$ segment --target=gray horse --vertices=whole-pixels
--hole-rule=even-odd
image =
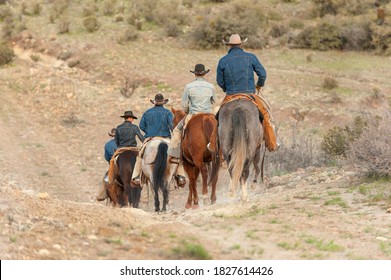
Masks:
[[[263,131],[259,116],[258,108],[250,101],[245,99],[239,99],[228,102],[220,108],[218,116],[219,125],[218,130],[219,143],[222,149],[223,157],[227,163],[230,176],[229,195],[233,200],[236,196],[236,189],[240,184],[242,192],[241,195],[241,201],[248,202],[247,189],[247,180],[249,176],[251,164],[254,164],[255,172],[252,188],[255,188],[260,170],[259,166],[260,154],[260,149],[263,138]]]
[[[159,191],[161,191],[163,196],[163,202],[162,211],[166,211],[168,209],[166,207],[169,201],[169,186],[172,180],[172,177],[175,171],[177,166],[169,162],[167,153],[168,147],[170,140],[164,138],[156,137],[147,142],[142,160],[142,184],[144,185],[149,182],[154,193],[154,201],[155,211],[159,212],[160,210]]]

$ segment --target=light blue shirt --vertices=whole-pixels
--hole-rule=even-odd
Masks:
[[[186,85],[183,92],[182,99],[182,107],[186,113],[190,114],[203,113],[212,113],[212,106],[216,100],[215,89],[214,85],[208,82],[202,77],[197,77],[194,81]]]

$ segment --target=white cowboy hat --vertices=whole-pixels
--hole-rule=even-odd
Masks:
[[[249,39],[247,38],[245,38],[242,42],[240,35],[238,34],[232,34],[230,37],[229,41],[227,43],[223,38],[222,42],[227,45],[238,45],[244,43]]]

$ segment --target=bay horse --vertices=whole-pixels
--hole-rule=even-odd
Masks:
[[[216,202],[216,187],[220,165],[221,153],[220,149],[217,146],[217,121],[214,114],[206,113],[198,113],[191,118],[187,125],[185,123],[184,135],[182,139],[181,146],[183,166],[189,179],[189,194],[185,207],[194,209],[199,207],[199,200],[197,190],[197,180],[200,173],[202,177],[202,192],[204,204],[207,204],[208,200],[208,186],[211,185],[211,190],[210,203],[213,204]],[[185,115],[184,110],[175,110],[173,107],[171,110],[174,115],[173,123],[175,127]],[[206,146],[210,143],[209,150]]]
[[[249,176],[251,164],[254,164],[255,172],[252,188],[254,188],[260,170],[259,166],[260,156],[260,151],[263,138],[263,132],[262,125],[260,121],[258,108],[250,101],[246,99],[238,99],[225,103],[220,109],[218,115],[218,137],[224,159],[227,163],[230,176],[229,190],[228,194],[233,200],[236,196],[236,189],[240,184],[241,188],[241,199],[244,203],[248,201],[247,188],[247,180]]]
[[[137,148],[134,149],[130,148],[119,148],[113,157],[115,157],[114,172],[114,179],[113,183],[107,185],[107,190],[108,196],[111,201],[115,206],[118,205],[121,207],[127,206],[131,206],[134,208],[138,208],[141,195],[141,187],[133,185],[131,182],[131,174],[132,174],[138,152]]]
[[[172,180],[176,167],[169,162],[167,152],[170,139],[159,137],[154,137],[145,144],[144,154],[142,158],[142,168],[141,185],[145,185],[149,183],[154,193],[154,200],[155,212],[159,212],[160,210],[159,191],[161,191],[163,196],[163,201],[161,210],[166,212],[169,199],[169,186]]]

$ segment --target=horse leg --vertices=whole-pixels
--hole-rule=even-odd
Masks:
[[[131,203],[133,208],[139,208],[139,204],[141,195],[141,187],[139,186],[132,186],[131,191],[131,196],[132,198]]]
[[[211,195],[210,200],[211,198],[211,204],[215,204],[216,202],[216,187],[218,179],[218,175],[217,174],[213,180],[212,179],[211,186]]]
[[[193,167],[185,162],[183,166],[187,175],[188,175],[189,181],[189,192],[187,201],[185,205],[185,208],[188,209],[192,207],[193,196],[194,194],[193,188],[194,182],[194,167]]]
[[[231,171],[228,173],[230,173],[230,177],[231,177],[228,190],[228,194],[231,199],[235,199],[236,197],[236,187],[232,179]]]
[[[125,195],[125,199],[124,203],[128,205],[130,207],[132,203],[132,197],[131,188],[130,184],[124,184]]]
[[[169,197],[168,184],[166,183],[164,183],[164,185],[162,189],[163,197],[163,206],[162,211],[166,211],[167,209],[166,207],[169,201],[168,198]]]
[[[202,187],[203,203],[205,205],[209,205],[211,202],[208,196],[208,181],[207,183],[208,177],[208,171],[207,164],[203,163],[202,162],[201,169],[202,183],[203,189]]]
[[[248,202],[249,202],[247,191],[247,180],[249,176],[249,166],[247,165],[248,166],[244,168],[240,182],[241,186],[241,201],[245,203]]]
[[[155,212],[159,212],[160,210],[160,205],[159,198],[158,187],[154,185],[153,187],[154,189],[154,200]]]
[[[259,160],[260,162],[260,149],[259,147],[255,153],[255,156],[253,161],[254,171],[254,178],[250,186],[251,191],[252,190],[255,190],[257,185],[257,182],[260,171]]]

